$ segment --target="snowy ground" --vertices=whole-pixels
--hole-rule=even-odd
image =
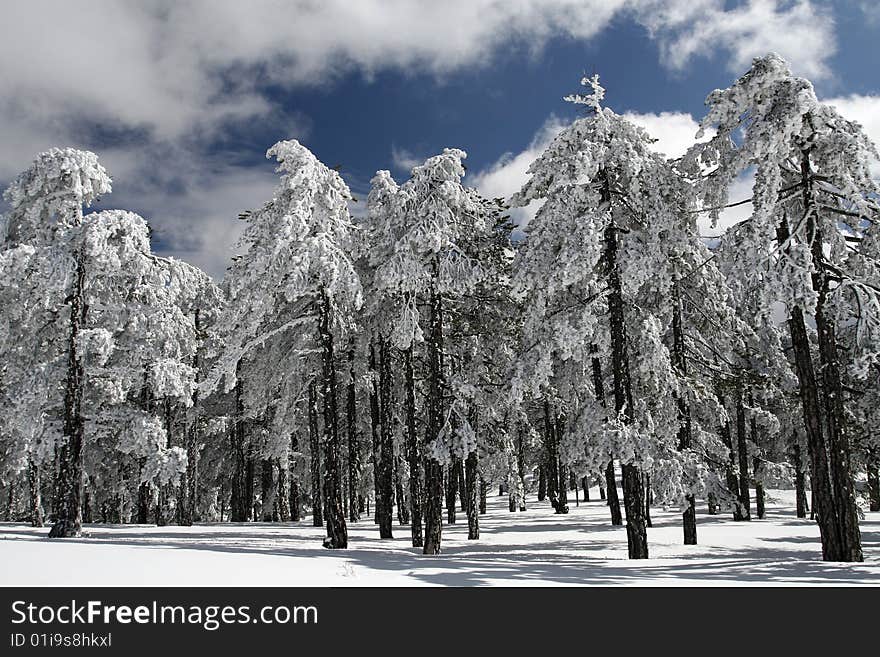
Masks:
[[[567,516],[554,515],[548,504],[530,500],[531,508],[525,513],[508,513],[506,497],[489,497],[489,514],[480,517],[481,540],[468,542],[465,516],[459,512],[457,525],[443,527],[443,555],[427,558],[409,544],[409,528],[395,526],[395,539],[380,541],[377,528],[369,520],[349,526],[350,550],[333,552],[321,548],[322,530],[303,523],[204,524],[192,527],[137,525],[117,526],[87,525],[83,539],[50,540],[45,537],[48,530],[11,523],[0,523],[0,585],[212,586],[229,585],[277,586],[550,585],[880,585],[880,513],[869,513],[861,524],[865,564],[835,564],[822,562],[816,523],[795,518],[790,491],[771,491],[766,520],[735,523],[727,516],[698,515],[699,546],[682,546],[679,513],[652,508],[654,527],[649,530],[650,561],[627,560],[625,528],[610,526],[607,508],[600,500],[574,507]]]

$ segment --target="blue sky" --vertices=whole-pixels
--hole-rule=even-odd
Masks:
[[[606,103],[649,128],[669,155],[684,148],[693,136],[708,91],[725,86],[746,69],[751,58],[775,49],[788,59],[796,72],[813,79],[819,93],[880,138],[880,3],[863,1],[721,0],[454,0],[444,3],[401,0],[308,3],[265,0],[251,3],[155,0],[137,3],[36,1],[4,6],[0,42],[0,183],[4,184],[45,147],[71,145],[96,151],[114,178],[114,193],[102,201],[102,207],[122,207],[142,213],[154,227],[156,251],[176,255],[221,276],[241,227],[236,213],[269,200],[276,177],[264,153],[277,139],[298,138],[329,166],[338,166],[356,195],[363,196],[376,169],[387,168],[401,181],[414,163],[451,145],[468,151],[469,182],[491,195],[509,196],[522,182],[528,164],[559,127],[576,115],[560,98],[576,89],[582,73],[599,72],[608,91]]]

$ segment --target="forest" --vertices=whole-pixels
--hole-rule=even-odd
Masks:
[[[581,110],[530,166],[526,185],[509,199],[486,198],[466,183],[466,152],[451,147],[415,166],[404,182],[378,170],[367,197],[356,201],[342,177],[296,140],[279,141],[266,152],[280,175],[272,199],[238,216],[246,228],[222,281],[183,261],[153,253],[148,221],[129,210],[89,210],[111,192],[111,177],[92,152],[62,147],[43,152],[5,190],[0,239],[0,517],[42,528],[52,538],[79,537],[86,523],[180,525],[215,522],[304,522],[323,528],[324,548],[347,549],[352,524],[371,524],[382,539],[401,533],[426,555],[442,554],[444,528],[459,521],[477,542],[488,495],[503,491],[513,515],[536,503],[561,516],[598,485],[611,525],[625,525],[629,558],[648,559],[652,506],[679,510],[683,544],[699,544],[698,506],[742,523],[765,517],[765,489],[795,489],[794,517],[816,520],[823,561],[862,562],[861,518],[880,509],[880,193],[876,177],[877,149],[859,125],[818,100],[812,85],[775,53],[759,58],[728,88],[710,92],[700,130],[687,154],[671,160],[653,150],[653,137],[609,108],[597,75],[566,99]],[[728,208],[751,203],[751,214],[714,238],[700,232]],[[743,176],[753,180],[751,199],[729,198],[731,184]],[[518,227],[509,210],[536,207],[535,219]]]

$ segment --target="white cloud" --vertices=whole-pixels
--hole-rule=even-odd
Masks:
[[[872,95],[851,95],[844,97],[837,97],[823,101],[835,107],[844,118],[855,121],[861,124],[865,132],[878,148],[880,148],[880,96]],[[873,177],[880,180],[880,162],[875,161],[872,171]]]
[[[411,169],[422,163],[426,158],[420,157],[408,150],[403,148],[399,148],[393,145],[391,154],[393,167],[399,171],[409,175]]]
[[[676,158],[682,156],[691,145],[695,144],[695,136],[699,128],[699,124],[689,113],[679,112],[641,113],[628,112],[623,114],[624,118],[645,129],[651,137],[657,140],[653,145],[653,150],[670,158]],[[708,132],[701,141],[709,140],[713,134]]]
[[[634,0],[632,4],[638,20],[644,24],[659,44],[663,61],[674,69],[683,69],[694,57],[711,55],[719,51],[728,52],[728,70],[739,75],[748,68],[753,58],[771,51],[777,52],[790,61],[796,73],[815,78],[825,77],[830,73],[826,63],[836,50],[833,16],[828,7],[808,0],[781,1],[777,0],[750,0],[728,9],[725,0]]]
[[[329,0],[215,0],[119,2],[115,0],[31,0],[3,5],[0,26],[0,182],[26,167],[36,153],[56,144],[97,149],[116,179],[116,193],[107,200],[117,207],[130,203],[152,219],[158,233],[172,243],[169,248],[216,273],[236,231],[235,212],[265,199],[272,184],[247,168],[215,165],[201,161],[202,145],[213,141],[229,123],[272,119],[278,112],[263,87],[331,84],[347,72],[426,71],[443,76],[462,69],[489,65],[498,54],[515,47],[538,52],[550,39],[562,37],[586,42],[600,33],[616,18],[627,15],[646,27],[657,42],[665,65],[680,69],[695,57],[721,52],[732,69],[744,72],[750,58],[773,49],[792,59],[796,69],[811,75],[823,74],[834,48],[832,24],[827,15],[806,1],[748,0],[742,7],[725,10],[725,0],[569,0]],[[509,156],[475,177],[488,195],[507,196],[516,190],[548,130],[547,126],[525,152]],[[107,150],[83,128],[86,123],[113,134],[138,135],[125,146]],[[174,154],[161,168],[137,152]],[[673,154],[681,138],[663,134],[661,144]],[[411,165],[414,154],[399,150],[394,166]],[[184,192],[168,195],[168,182],[177,181]],[[690,128],[683,120],[674,132]],[[518,211],[527,221],[529,210]]]
[[[476,188],[486,197],[508,199],[521,188],[528,178],[527,169],[545,149],[566,124],[562,120],[552,114],[536,133],[526,149],[518,153],[506,153],[491,166],[468,177],[467,183]],[[523,208],[512,208],[510,217],[522,230],[534,216],[539,204],[534,202]]]

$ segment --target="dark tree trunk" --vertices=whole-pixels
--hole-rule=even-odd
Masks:
[[[612,525],[622,525],[623,521],[617,489],[613,458],[606,467],[605,474],[607,493],[607,502],[611,515]],[[601,364],[597,354],[598,350],[594,343],[589,349],[593,355],[591,359],[592,377],[595,397],[604,408],[606,405],[604,387],[604,382]],[[606,499],[604,491],[600,488],[601,498]]]
[[[374,492],[374,524],[379,524],[379,507],[381,506],[380,477],[379,473],[381,457],[381,417],[380,398],[381,376],[380,367],[377,360],[375,345],[370,342],[369,367],[372,373],[372,380],[369,397],[370,410],[371,444],[372,475]]]
[[[197,506],[199,445],[198,440],[199,412],[200,408],[198,386],[196,385],[192,395],[192,406],[186,414],[188,422],[184,429],[185,435],[185,447],[187,455],[187,467],[182,476],[180,487],[180,493],[178,521],[181,526],[191,526],[195,518]],[[202,339],[202,334],[200,322],[200,311],[197,307],[194,313],[194,330],[198,339]],[[199,382],[200,363],[198,349],[196,349],[192,365],[196,373],[196,384]]]
[[[359,444],[357,432],[357,419],[355,373],[354,368],[354,348],[348,351],[349,379],[347,387],[346,420],[348,456],[348,503],[349,521],[358,522],[360,518],[359,493],[361,470]]]
[[[709,492],[707,496],[707,508],[709,515],[717,515],[718,509],[717,495],[713,492]]]
[[[738,458],[738,499],[743,521],[751,521],[749,479],[749,460],[747,447],[745,411],[742,388],[740,384],[737,394],[736,422],[737,426],[737,441],[736,450]]]
[[[608,276],[608,293],[607,298],[612,354],[612,375],[614,386],[615,411],[625,424],[631,424],[633,403],[630,377],[625,312],[620,275],[617,262],[618,246],[618,230],[612,214],[605,231],[605,264]],[[648,551],[642,478],[639,468],[632,464],[622,464],[624,503],[626,514],[629,557],[635,559],[648,558]],[[602,194],[605,201],[610,203],[608,179],[604,176]]]
[[[547,484],[546,469],[543,461],[538,465],[539,475],[539,481],[538,485],[537,498],[539,502],[545,500],[547,495]]]
[[[250,504],[247,494],[247,473],[246,432],[242,396],[241,361],[236,365],[237,381],[235,388],[235,415],[231,433],[233,469],[231,480],[230,522],[246,522],[249,514],[248,508]]]
[[[627,519],[626,527],[627,531],[629,558],[634,559],[648,559],[647,535],[644,503],[644,491],[642,485],[642,477],[638,468],[634,466],[625,464],[622,468],[624,503]]]
[[[319,335],[322,348],[322,390],[324,425],[323,445],[325,452],[325,495],[327,530],[327,537],[324,542],[324,546],[333,549],[347,548],[348,538],[343,501],[341,474],[340,443],[338,424],[337,391],[337,377],[334,356],[334,344],[330,301],[326,294],[322,292],[319,326]]]
[[[557,514],[566,514],[569,512],[567,491],[569,482],[568,472],[567,468],[562,459],[560,452],[560,445],[565,429],[565,421],[563,415],[558,415],[555,424],[554,441],[557,461],[558,483],[558,492],[559,498],[557,507],[555,510]]]
[[[725,465],[726,482],[727,486],[728,494],[733,497],[732,511],[734,521],[744,521],[744,517],[739,494],[739,480],[735,471],[736,453],[735,446],[733,442],[732,432],[729,420],[724,422],[720,430],[720,434],[725,445],[728,451],[728,459]],[[727,405],[724,396],[718,391],[718,399],[722,406]]]
[[[824,263],[823,241],[813,216],[818,210],[813,197],[812,178],[809,154],[805,153],[801,164],[804,210],[807,221],[807,233],[815,270],[812,276],[812,286],[818,297],[815,312],[815,319],[819,345],[819,360],[822,374],[823,394],[821,398],[803,312],[799,306],[792,307],[789,324],[803,410],[811,467],[812,491],[814,498],[813,510],[817,515],[822,543],[823,559],[827,561],[862,561],[862,557],[853,486],[850,471],[848,439],[843,430],[843,401],[834,323],[825,313],[829,282]],[[777,232],[777,241],[782,248],[789,239],[788,221],[783,217]]]
[[[143,482],[138,487],[138,493],[136,519],[136,524],[146,524],[149,520],[149,509],[151,494],[150,484],[147,482]]]
[[[476,451],[472,451],[467,457],[465,467],[465,489],[463,498],[465,501],[465,509],[468,520],[468,539],[479,539],[478,500],[478,456]]]
[[[600,501],[607,501],[605,486],[599,484]]]
[[[653,526],[650,514],[650,509],[653,499],[650,484],[650,476],[646,474],[644,476],[645,498],[645,515],[646,527],[650,528]]]
[[[753,474],[755,478],[755,490],[756,512],[758,519],[764,519],[766,514],[765,501],[765,493],[763,484],[759,478],[760,464],[760,460],[757,458],[753,458]]]
[[[794,446],[795,475],[796,493],[796,514],[798,518],[807,518],[808,506],[806,493],[806,477],[802,461],[800,445],[796,442]]]
[[[15,482],[11,481],[7,487],[7,502],[4,514],[4,521],[9,522],[14,521],[14,512],[16,501],[15,495],[16,489]]]
[[[405,405],[406,445],[410,474],[409,482],[412,547],[423,547],[422,511],[423,505],[423,467],[424,457],[421,443],[418,438],[416,427],[415,383],[412,345],[403,352],[404,360],[405,382]]]
[[[525,463],[524,444],[522,431],[519,431],[517,439],[517,474],[519,482],[519,490],[521,491],[518,502],[519,506],[519,511],[523,512],[527,510],[526,504],[525,487]],[[480,512],[485,514],[485,509]]]
[[[312,508],[313,526],[322,527],[324,523],[323,510],[324,504],[321,480],[322,471],[321,462],[321,449],[319,435],[316,383],[312,382],[309,386],[308,397],[308,423],[310,458],[311,492],[310,498]]]
[[[482,516],[487,513],[487,493],[489,485],[481,476],[480,479],[480,507],[479,512]],[[526,510],[524,505],[522,510]],[[525,505],[525,502],[522,503]]]
[[[393,469],[394,463],[394,455],[392,425],[392,367],[390,351],[388,341],[382,338],[379,344],[379,398],[380,420],[380,439],[379,458],[376,470],[378,483],[378,496],[376,502],[380,534],[380,538],[392,538],[394,491]]]
[[[583,498],[585,502],[590,502],[590,494],[589,477],[585,476],[581,479],[581,483],[583,491]]]
[[[607,503],[610,509],[612,525],[617,526],[623,525],[623,520],[616,480],[616,475],[613,461],[611,461],[606,468],[605,473],[607,496]]]
[[[29,459],[28,468],[28,478],[30,497],[30,511],[31,525],[34,527],[43,527],[44,521],[41,493],[41,475],[39,463],[33,459]]]
[[[756,456],[752,461],[753,470],[752,470],[755,483],[756,511],[758,519],[764,519],[765,515],[765,495],[760,473],[760,459]],[[750,419],[750,437],[754,445],[759,445],[759,435],[757,421],[753,413]],[[750,392],[750,405],[754,406],[754,399]]]
[[[59,457],[60,467],[58,475],[59,506],[57,516],[49,534],[50,537],[80,537],[82,522],[83,462],[84,420],[81,413],[83,377],[83,369],[78,356],[77,345],[80,330],[85,321],[87,307],[83,298],[85,277],[84,255],[79,253],[76,260],[75,287],[70,297],[69,326],[63,418],[63,433]]]
[[[456,524],[456,494],[459,481],[459,472],[462,466],[460,457],[454,456],[446,480],[446,485],[445,498],[447,514],[447,524]]]
[[[248,457],[246,461],[245,476],[246,476],[244,489],[245,493],[245,505],[244,509],[246,513],[246,522],[254,521],[258,516],[255,498],[256,468],[256,460],[252,457]]]
[[[682,378],[687,376],[687,361],[684,340],[684,335],[680,289],[680,283],[677,279],[672,289],[673,295],[673,314],[672,318],[673,338],[673,364]],[[677,406],[679,423],[678,442],[678,451],[683,452],[692,448],[692,422],[690,408],[684,396],[677,396]],[[697,545],[697,539],[695,501],[693,493],[685,496],[685,508],[682,515],[683,537],[685,545]]]
[[[559,462],[557,446],[556,424],[554,414],[549,401],[544,399],[544,461],[546,470],[547,494],[552,507],[556,513],[560,513],[560,483]],[[562,486],[564,490],[565,485],[563,480]]]
[[[880,468],[876,457],[869,454],[869,461],[867,465],[867,476],[869,496],[869,509],[872,513],[880,511]]]
[[[426,347],[429,369],[428,373],[427,420],[425,445],[428,451],[425,461],[426,485],[425,520],[425,538],[423,553],[432,555],[439,554],[441,549],[442,517],[443,467],[430,452],[436,441],[442,428],[444,416],[445,368],[443,350],[443,306],[441,294],[432,286],[430,302],[430,323]],[[436,281],[437,272],[435,260],[433,273]]]
[[[395,493],[398,523],[404,526],[410,524],[410,504],[406,495],[403,478],[401,471],[403,467],[403,457],[399,455],[395,457],[394,481],[395,483]]]
[[[91,497],[88,487],[85,487],[83,497],[83,523],[89,523],[93,522],[92,510]]]
[[[276,514],[280,522],[289,522],[291,519],[290,494],[289,475],[287,464],[281,458],[274,461],[278,471],[277,488],[275,498]]]
[[[287,461],[287,469],[289,477],[289,501],[290,517],[291,521],[299,522],[302,518],[301,509],[301,499],[300,484],[296,466],[297,456],[299,448],[299,440],[295,433],[291,435],[291,442],[290,449]]]
[[[262,459],[261,464],[261,518],[263,522],[272,522],[275,511],[275,483],[273,474],[273,463],[272,459]]]

